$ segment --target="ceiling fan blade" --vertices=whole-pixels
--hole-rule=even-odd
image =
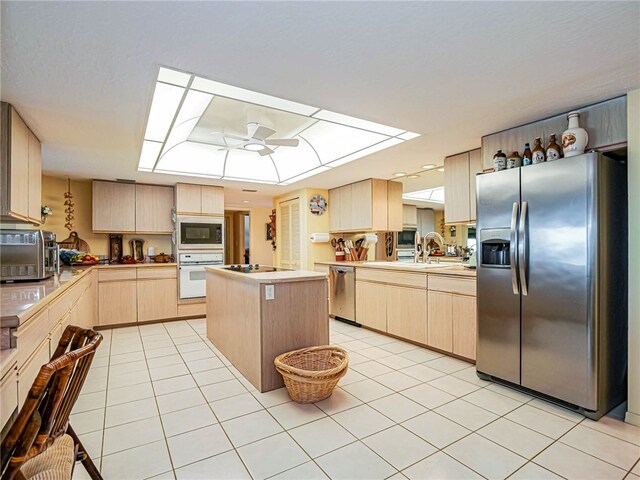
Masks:
[[[261,140],[264,140],[275,133],[275,130],[268,127],[263,126],[257,123],[248,123],[248,137]]]
[[[270,154],[274,153],[274,151],[268,147],[265,146],[263,149],[258,151],[258,153],[262,156],[270,155]]]
[[[298,139],[272,139],[270,140],[266,140],[265,142],[267,145],[280,146],[296,147],[300,144]]]
[[[244,142],[244,143],[233,145],[228,146],[224,147],[218,149],[218,151],[228,151],[244,147],[247,143],[248,142]]]
[[[226,134],[222,133],[222,136],[225,138],[229,138],[235,140],[239,140],[245,142],[249,141],[251,139],[243,136],[231,134]]]

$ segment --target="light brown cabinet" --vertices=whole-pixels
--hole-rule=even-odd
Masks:
[[[101,181],[93,181],[92,228],[94,232],[138,233],[155,234],[169,234],[173,231],[172,213],[174,196],[173,187],[153,185],[141,185],[125,183]]]
[[[142,321],[157,320],[177,317],[177,280],[169,278],[167,279],[150,279],[137,281],[137,320]]]
[[[92,186],[92,195],[93,199],[92,208],[92,231],[97,232],[136,233],[136,184],[99,181],[93,181]]]
[[[224,191],[223,187],[178,183],[175,188],[176,202],[176,214],[197,215],[224,215]]]
[[[427,318],[427,297],[424,290],[397,286],[386,286],[387,332],[394,335],[424,344],[427,344],[427,333],[428,329]]]
[[[98,325],[111,325],[137,322],[137,289],[135,280],[127,280],[123,281],[101,282],[98,286],[99,307],[98,314]]]
[[[9,221],[17,221],[35,223],[41,223],[41,146],[40,142],[11,105],[3,102],[1,106],[2,130],[2,146],[0,166],[1,173],[0,198],[2,219]]]
[[[387,313],[385,285],[363,281],[356,281],[356,321],[363,325],[383,332],[387,332]]]
[[[136,185],[135,216],[135,230],[139,233],[170,234],[173,229],[172,213],[174,198],[174,192],[172,187],[159,186],[153,185]]]
[[[475,282],[470,279],[442,276],[430,276],[428,298],[428,345],[446,352],[450,352],[459,356],[474,360],[476,355],[476,309]]]
[[[337,232],[384,231],[390,230],[390,226],[401,230],[402,213],[396,213],[398,202],[401,210],[402,185],[397,182],[390,182],[379,179],[369,179],[329,190],[329,201],[330,231]]]
[[[2,400],[0,403],[0,428],[3,428],[5,424],[9,421],[13,413],[18,407],[18,379],[16,366],[15,365],[6,372],[0,381],[0,397]]]
[[[466,223],[475,221],[476,217],[475,180],[476,173],[482,172],[482,168],[481,151],[479,149],[467,152],[444,158],[445,173],[445,222],[449,224],[454,223]]]
[[[403,207],[403,227],[417,227],[418,220],[417,211],[417,207],[413,205],[408,205],[404,204]]]
[[[453,342],[452,338],[453,334],[452,319],[452,294],[429,291],[428,296],[428,345],[444,351],[451,352]]]

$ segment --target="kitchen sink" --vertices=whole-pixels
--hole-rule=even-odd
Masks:
[[[464,265],[462,263],[454,262],[433,263],[429,264],[425,263],[405,262],[365,262],[365,265],[372,266],[395,267],[409,268],[422,269],[439,268]]]

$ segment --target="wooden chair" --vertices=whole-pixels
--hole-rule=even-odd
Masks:
[[[96,350],[103,338],[100,333],[70,325],[65,330],[54,353],[50,362],[42,366],[15,421],[1,445],[2,480],[18,479],[53,480],[71,479],[76,458],[81,460],[92,479],[102,479],[101,475],[73,430],[69,424],[69,416],[83,386]]]

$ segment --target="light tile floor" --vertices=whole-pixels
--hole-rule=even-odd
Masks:
[[[312,479],[319,478],[352,479],[447,479],[488,478],[539,479],[554,478],[640,480],[640,429],[608,416],[597,423],[514,390],[478,379],[472,365],[386,336],[331,320],[331,340],[350,351],[351,367],[331,398],[313,405],[293,404],[284,389],[262,394],[256,391],[206,338],[203,319],[103,331],[105,337],[70,420],[107,480],[144,479],[236,479],[249,478]],[[85,470],[78,464],[74,478],[87,478]]]

